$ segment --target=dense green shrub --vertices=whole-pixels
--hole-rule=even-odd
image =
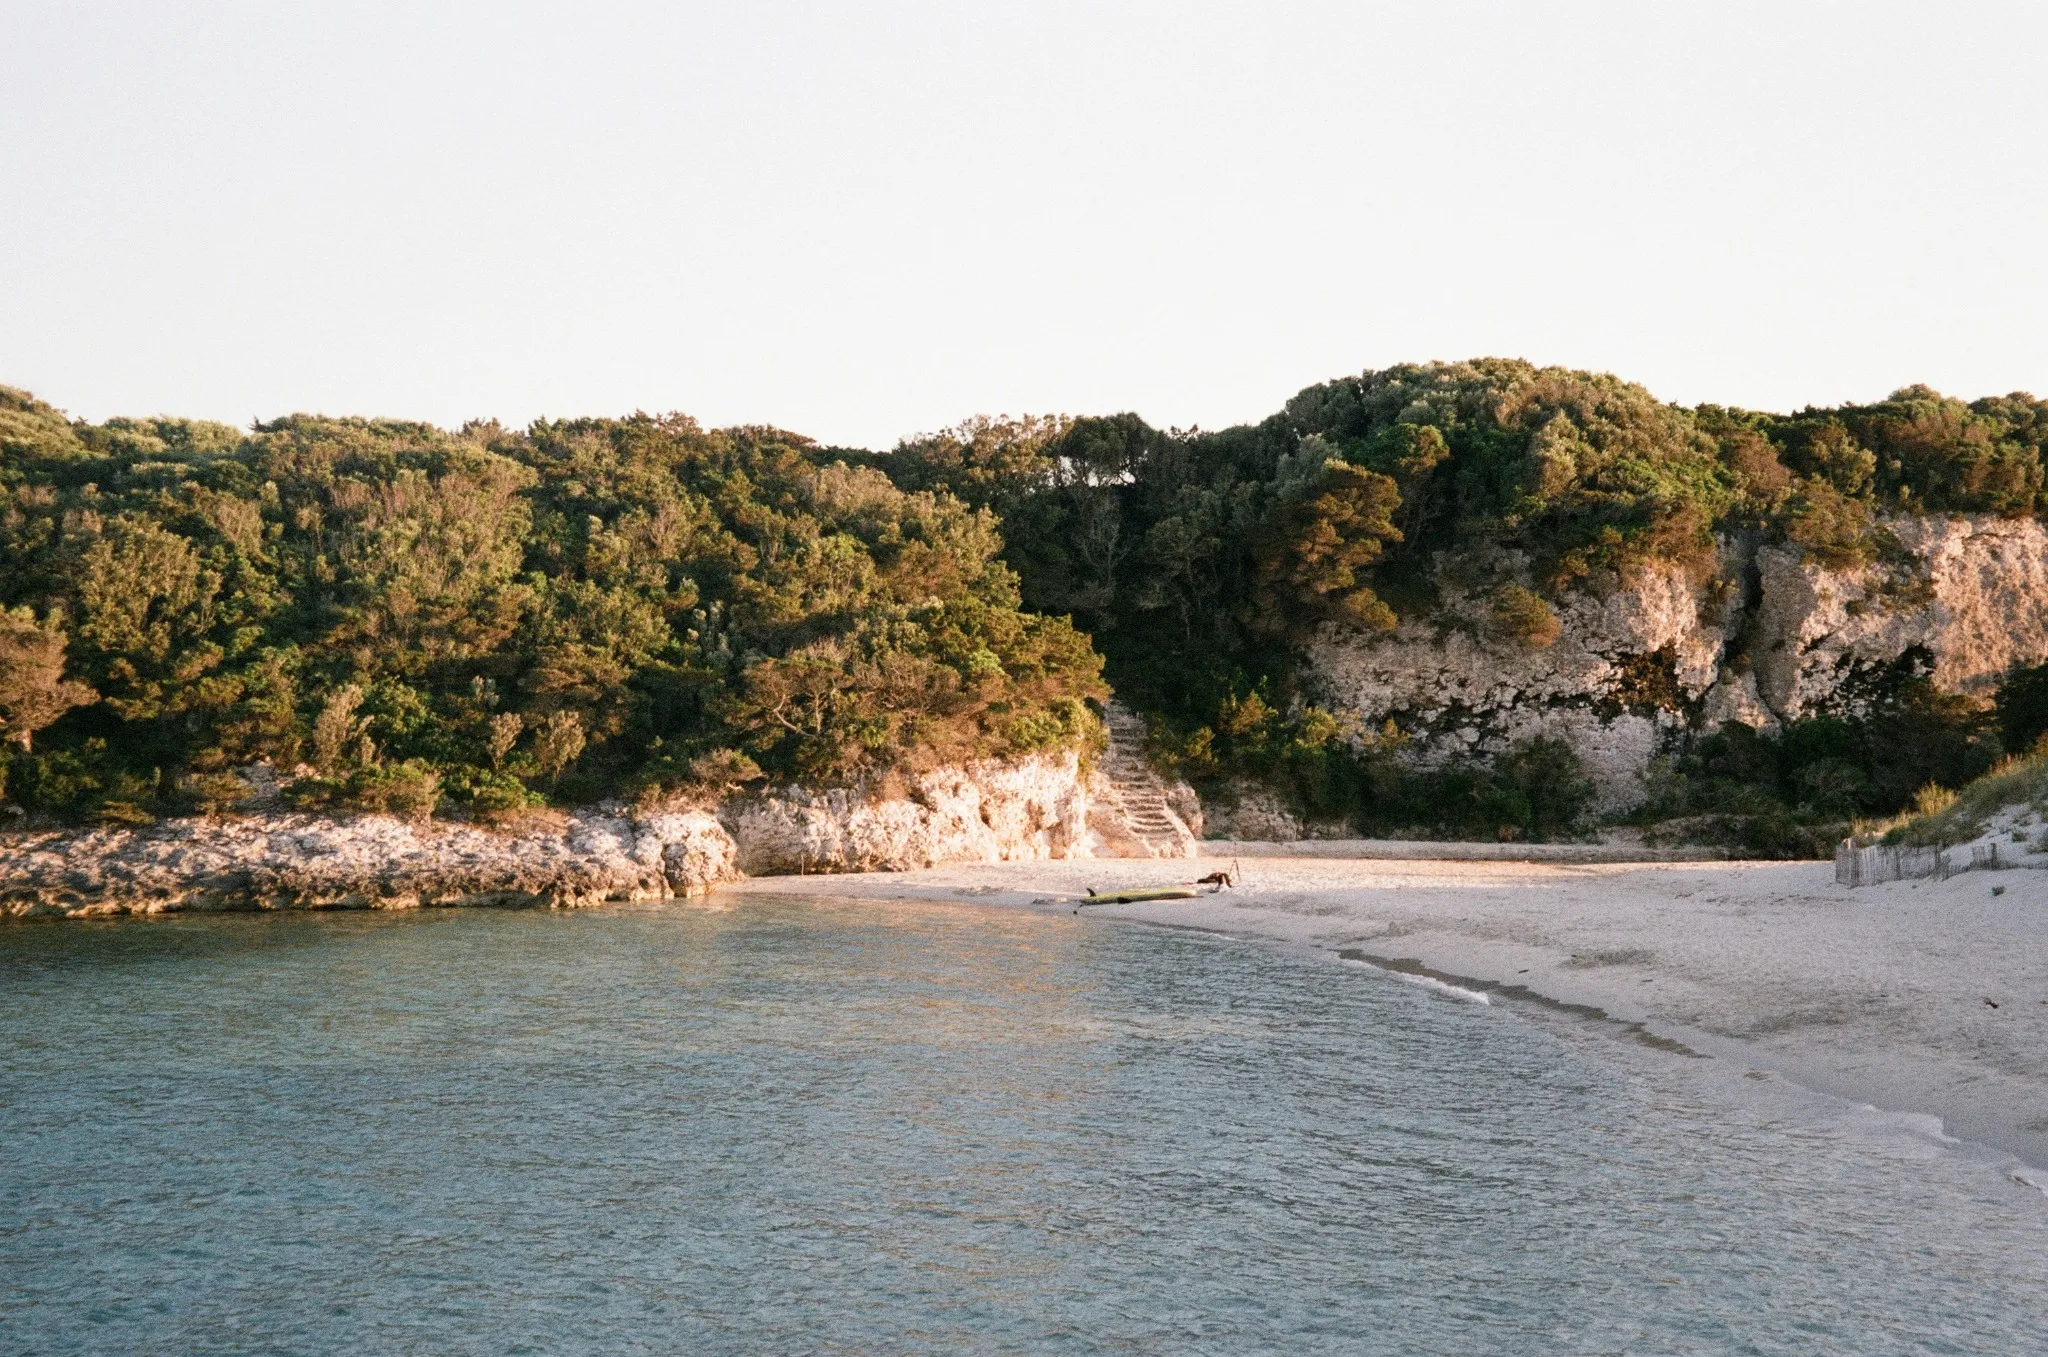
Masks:
[[[1877,838],[1884,842],[1923,845],[1948,845],[1970,841],[1986,831],[1993,816],[2014,806],[2027,807],[2037,815],[2048,810],[2048,751],[2040,750],[2026,756],[2007,756],[1977,779],[1956,790],[1930,785],[1917,795],[1911,812],[1877,823],[1858,826],[1862,842]]]
[[[1767,856],[1825,857],[1855,821],[1898,813],[1929,787],[1960,788],[1996,765],[2004,750],[1993,715],[1971,700],[1940,692],[1925,678],[1907,671],[1888,676],[1859,713],[1803,716],[1770,735],[1735,722],[1694,741],[1653,780],[1653,798],[1630,817],[1644,824],[1694,819],[1696,836]]]
[[[1263,423],[1218,431],[1156,431],[1131,414],[1102,419],[977,421],[868,459],[908,489],[945,488],[1000,513],[1026,607],[1071,613],[1097,640],[1118,693],[1154,716],[1195,767],[1274,780],[1311,811],[1373,819],[1364,791],[1320,792],[1315,788],[1382,786],[1372,804],[1389,805],[1385,750],[1349,739],[1345,756],[1376,772],[1337,773],[1337,754],[1275,754],[1302,743],[1294,736],[1250,743],[1229,732],[1248,693],[1286,713],[1315,750],[1315,693],[1304,687],[1301,651],[1324,626],[1374,633],[1409,619],[1468,629],[1506,644],[1541,645],[1557,636],[1556,604],[1572,591],[1608,592],[1649,566],[1676,566],[1703,580],[1714,567],[1714,533],[1741,532],[1792,544],[1818,563],[1839,567],[1879,560],[1892,548],[1882,517],[1893,511],[2031,512],[2039,507],[2048,404],[2023,394],[1963,403],[1915,386],[1876,404],[1777,415],[1711,406],[1684,410],[1612,376],[1492,359],[1394,367],[1308,387]],[[1926,709],[1935,743],[1887,752],[1877,733],[1897,734],[1903,714],[1878,716],[1854,751],[1752,769],[1757,806],[1721,813],[1775,852],[1805,841],[1816,817],[1902,806],[1925,777],[1959,778],[1982,760],[1978,734],[1947,738],[1974,718]],[[1683,806],[1731,795],[1726,753],[1712,745],[1688,757]],[[1437,593],[1442,561],[1490,601],[1477,616],[1445,614]],[[1462,807],[1483,793],[1442,781],[1431,795]]]
[[[51,814],[135,817],[228,796],[210,777],[257,757],[314,768],[304,796],[414,810],[439,798],[484,814],[653,784],[697,795],[746,761],[759,775],[846,783],[968,757],[1009,756],[1090,740],[1101,668],[1197,777],[1270,779],[1309,810],[1380,828],[1559,834],[1575,821],[1526,770],[1538,753],[1425,775],[1401,768],[1398,732],[1344,732],[1303,684],[1302,651],[1324,627],[1370,634],[1413,620],[1466,629],[1496,644],[1543,646],[1558,635],[1557,606],[1575,591],[1607,592],[1649,567],[1711,572],[1717,531],[1789,543],[1828,566],[1886,560],[1888,512],[2038,512],[2048,404],[2022,394],[1964,403],[1915,386],[1874,404],[1780,414],[1667,404],[1617,377],[1486,359],[1388,368],[1309,387],[1264,422],[1217,431],[1158,431],[1136,416],[976,419],[882,453],[826,448],[770,427],[707,431],[682,416],[541,422],[526,430],[294,416],[242,430],[178,419],[74,422],[24,394],[0,387],[0,728],[9,796]],[[1995,742],[1974,715],[1929,696],[1879,704],[1852,736],[1790,728],[1770,756],[1704,741],[1679,759],[1662,804],[1782,847],[1833,816],[1898,810],[1926,780],[1954,786]],[[2000,713],[2007,745],[2044,728],[2017,678]],[[1463,616],[1441,606],[1445,566],[1482,606]]]
[[[2021,668],[2007,676],[1997,695],[1995,709],[2005,749],[2016,754],[2027,754],[2036,750],[2048,734],[2048,664]]]
[[[1333,714],[1313,705],[1290,717],[1256,693],[1225,699],[1215,722],[1179,738],[1163,722],[1155,728],[1155,749],[1161,759],[1206,794],[1228,803],[1247,779],[1278,790],[1313,821],[1340,821],[1360,832],[1383,837],[1547,839],[1566,838],[1584,828],[1595,793],[1574,752],[1559,741],[1538,738],[1493,757],[1460,760],[1445,767],[1416,768],[1400,757],[1405,738],[1393,728],[1363,733]]]
[[[1024,612],[994,516],[941,491],[902,491],[878,471],[771,428],[706,431],[684,416],[541,422],[524,431],[292,415],[248,431],[169,420],[74,423],[20,392],[0,390],[0,732],[12,739],[7,793],[38,812],[128,818],[226,802],[223,770],[261,758],[312,769],[296,792],[303,802],[426,814],[444,798],[481,813],[513,813],[547,797],[580,798],[651,784],[698,787],[707,768],[844,784],[950,761],[1071,747],[1092,738],[1100,659],[1067,620]]]
[[[1490,621],[1495,635],[1540,649],[1553,644],[1561,633],[1561,623],[1551,606],[1538,594],[1517,584],[1510,583],[1501,586],[1493,595]]]
[[[2038,502],[2048,404],[2020,394],[1964,404],[1916,386],[1879,403],[1781,416],[1709,406],[1687,411],[1612,376],[1489,359],[1391,368],[1309,387],[1263,423],[1218,431],[1159,432],[1135,417],[977,421],[864,458],[910,490],[946,489],[1000,514],[1026,607],[1071,614],[1099,640],[1118,690],[1188,731],[1211,721],[1226,695],[1265,686],[1295,702],[1293,650],[1326,622],[1371,631],[1434,612],[1434,563],[1445,554],[1475,569],[1523,570],[1497,580],[1495,635],[1538,643],[1548,630],[1541,614],[1569,589],[1608,590],[1651,563],[1710,571],[1714,531],[1743,528],[1787,539],[1827,565],[1873,560],[1885,546],[1878,515],[1895,509],[2029,512]]]

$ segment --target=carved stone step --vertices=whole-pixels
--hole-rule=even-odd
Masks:
[[[1102,809],[1114,818],[1113,834],[1104,837],[1129,840],[1149,855],[1159,857],[1191,857],[1196,850],[1195,836],[1168,804],[1166,783],[1152,767],[1145,753],[1145,726],[1141,719],[1112,701],[1104,712],[1110,740],[1102,766]]]

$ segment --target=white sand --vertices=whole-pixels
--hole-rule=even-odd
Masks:
[[[1261,856],[1242,858],[1242,888],[1193,900],[1093,907],[1086,913],[1217,930],[1361,953],[1507,998],[1585,1005],[1702,1053],[1740,1060],[1816,1089],[1886,1109],[1939,1116],[1951,1134],[2006,1150],[2037,1168],[2048,1168],[2048,871],[1969,872],[1948,880],[1851,889],[1835,886],[1829,864],[1708,863],[1604,865]],[[749,892],[1031,904],[1099,889],[1174,884],[1231,863],[1206,858],[1189,861],[1118,860],[951,866],[910,873],[758,879],[733,888]]]

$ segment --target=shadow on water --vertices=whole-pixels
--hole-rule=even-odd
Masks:
[[[325,913],[253,913],[127,917],[111,919],[29,919],[0,925],[0,984],[43,972],[166,964],[177,965],[241,956],[260,957],[293,947],[328,948],[347,938],[373,935],[377,930],[416,921],[396,913],[338,912]]]

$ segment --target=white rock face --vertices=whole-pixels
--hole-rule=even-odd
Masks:
[[[1756,554],[1762,597],[1752,649],[1759,698],[1781,719],[1825,708],[1844,676],[1858,667],[1889,664],[1917,647],[1933,661],[1932,679],[1943,690],[1971,693],[1988,692],[2011,666],[2038,664],[2048,653],[2048,531],[2039,520],[1960,517],[1895,519],[1889,525],[1914,563],[1905,571],[1874,567],[1842,573],[1805,566],[1789,548],[1766,548]]]
[[[0,916],[153,914],[178,911],[361,908],[399,909],[449,905],[576,906],[701,894],[739,875],[733,842],[713,816],[702,812],[635,818],[622,810],[599,809],[551,820],[519,833],[501,834],[466,826],[409,823],[383,815],[334,820],[298,815],[264,815],[224,821],[173,820],[145,830],[117,829],[12,836],[0,842]]]
[[[1075,755],[1033,759],[1010,765],[986,764],[920,776],[906,798],[869,800],[847,791],[808,792],[792,788],[726,804],[719,817],[737,845],[741,868],[753,875],[915,869],[951,861],[1009,861],[1087,857],[1087,797]]]
[[[1988,693],[2009,668],[2048,661],[2048,532],[2038,520],[1956,516],[1888,521],[1901,550],[1896,558],[1849,570],[1829,570],[1802,560],[1797,548],[1724,542],[1717,578],[1697,587],[1675,568],[1661,569],[1605,597],[1575,592],[1557,610],[1563,628],[1555,644],[1540,648],[1488,636],[1486,587],[1461,588],[1439,563],[1440,612],[1381,638],[1328,630],[1309,649],[1314,676],[1324,700],[1375,728],[1393,718],[1412,736],[1405,757],[1425,767],[1468,753],[1493,754],[1540,735],[1563,740],[1581,756],[1606,811],[1640,800],[1644,768],[1684,730],[1709,731],[1731,720],[1770,730],[1784,720],[1853,704],[1854,677],[1924,655],[1936,685],[1953,692]]]
[[[572,907],[699,895],[748,871],[760,874],[901,869],[951,861],[995,861],[1086,856],[1087,801],[1075,756],[1069,756],[931,774],[917,780],[910,798],[869,801],[854,793],[785,791],[729,803],[720,809],[639,814],[614,804],[543,818],[515,834],[444,823],[416,824],[381,815],[339,819],[284,814],[168,821],[146,829],[105,829],[0,836],[0,918],[301,909],[396,909],[465,905]]]

